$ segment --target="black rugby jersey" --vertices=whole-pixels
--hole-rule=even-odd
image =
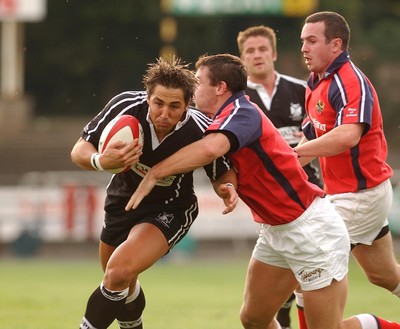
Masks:
[[[277,74],[277,84],[269,107],[267,104],[264,96],[266,92],[263,86],[248,81],[248,87],[245,94],[249,95],[251,101],[257,104],[268,117],[276,128],[280,131],[282,135],[291,146],[297,145],[299,141],[290,137],[291,132],[300,130],[303,119],[306,113],[305,110],[305,97],[306,81],[296,79],[285,75]]]
[[[100,136],[107,123],[120,114],[128,114],[137,118],[141,124],[144,132],[143,153],[137,163],[127,172],[113,175],[107,188],[105,210],[110,213],[120,213],[146,173],[151,167],[185,146],[202,138],[204,132],[212,121],[196,109],[189,108],[185,119],[179,122],[176,129],[169,135],[153,150],[151,133],[148,115],[147,93],[143,91],[126,91],[112,98],[102,111],[85,126],[82,133],[82,138],[91,143],[97,148]],[[149,195],[144,198],[139,207],[159,206],[163,204],[180,207],[185,207],[197,200],[193,188],[193,171],[164,178],[158,182]],[[219,158],[203,168],[210,179],[215,180],[231,168],[228,158]]]
[[[293,147],[297,145],[301,138],[297,138],[293,136],[293,132],[299,132],[301,129],[301,125],[305,115],[305,99],[306,81],[277,73],[277,77],[275,89],[270,104],[267,104],[269,99],[263,86],[249,81],[247,86],[246,93],[250,98],[250,100],[258,105],[289,144]],[[322,187],[320,180],[318,169],[310,163],[302,168],[307,172],[310,181]]]

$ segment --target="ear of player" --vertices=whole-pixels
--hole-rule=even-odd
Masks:
[[[120,115],[115,118],[107,124],[102,133],[99,141],[98,150],[100,154],[106,149],[108,144],[112,142],[118,141],[122,141],[128,143],[132,141],[137,138],[139,138],[139,143],[143,145],[144,136],[142,127],[140,123],[134,116],[128,115]],[[106,170],[115,174],[124,172],[128,171],[132,167],[128,166],[128,167]]]

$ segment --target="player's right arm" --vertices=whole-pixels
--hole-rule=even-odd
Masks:
[[[138,139],[135,140],[127,144],[120,141],[110,143],[99,158],[101,166],[104,170],[113,169],[127,166],[137,162],[141,154],[141,146],[138,145]],[[92,163],[93,161],[92,156],[98,152],[92,143],[86,141],[82,138],[79,139],[74,146],[71,152],[71,158],[74,163],[83,169],[92,171],[97,170]]]

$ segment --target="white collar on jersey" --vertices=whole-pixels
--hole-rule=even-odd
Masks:
[[[258,83],[253,82],[248,79],[247,82],[247,86],[252,89],[256,90],[266,109],[269,111],[271,107],[272,100],[277,90],[281,76],[278,72],[275,71],[276,77],[273,91],[271,96],[267,93],[263,85]]]

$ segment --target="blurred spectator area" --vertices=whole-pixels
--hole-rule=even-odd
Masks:
[[[0,166],[0,185],[10,185],[19,184],[29,172],[46,171],[60,171],[79,170],[79,168],[72,163],[70,156],[70,152],[74,144],[77,140],[83,127],[89,120],[89,118],[58,118],[36,117],[31,120],[22,131],[18,128],[14,132],[12,126],[0,133],[0,152],[2,160]],[[2,125],[7,125],[6,120]]]

